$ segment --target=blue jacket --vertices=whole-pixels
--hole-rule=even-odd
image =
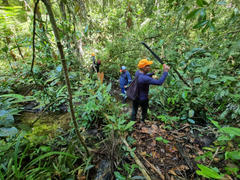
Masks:
[[[168,72],[164,72],[161,77],[157,80],[152,78],[153,73],[145,74],[142,73],[138,70],[135,74],[135,76],[139,76],[138,79],[139,98],[139,100],[144,100],[148,99],[149,87],[149,85],[162,85],[168,75]]]
[[[126,72],[122,72],[120,76],[119,82],[120,84],[120,88],[124,88],[124,86],[130,84],[132,79],[131,78],[130,74],[127,70]]]

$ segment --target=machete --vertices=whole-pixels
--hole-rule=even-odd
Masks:
[[[143,44],[152,54],[161,64],[164,64],[161,58],[153,52],[147,44],[143,42],[140,43]],[[183,82],[185,84],[189,87],[191,87],[183,78],[180,73],[176,70],[177,69],[173,67],[173,69],[174,71]]]
[[[152,51],[148,45],[143,42],[141,42],[152,54],[161,64],[164,64],[161,58],[158,56]]]

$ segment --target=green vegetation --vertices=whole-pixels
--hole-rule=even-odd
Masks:
[[[168,150],[176,138],[171,138],[163,133],[170,132],[182,133],[187,123],[188,131],[196,138],[213,135],[214,142],[204,145],[194,159],[196,167],[179,175],[175,169],[164,169],[163,176],[167,179],[174,177],[200,179],[204,177],[210,179],[240,179],[240,144],[239,140],[240,132],[240,6],[239,0],[197,0],[193,1],[177,0],[118,0],[93,0],[89,1],[77,0],[61,0],[57,1],[45,0],[1,0],[0,5],[0,159],[0,179],[104,179],[108,175],[117,179],[143,179],[142,167],[135,162],[134,153],[144,162],[146,157],[155,159],[145,165],[151,177],[163,178],[158,171],[155,177],[150,170],[160,157],[135,150],[144,142],[136,142],[134,132],[149,133],[156,146],[160,147],[164,155],[176,155],[174,148]],[[148,123],[161,126],[161,133],[149,130],[130,120],[130,104],[121,104],[119,97],[120,90],[118,86],[119,70],[123,64],[133,76],[139,60],[145,58],[155,61],[151,68],[157,76],[161,75],[162,67],[142,45],[143,40],[172,68],[164,85],[150,88]],[[103,85],[92,70],[91,52],[101,61],[100,71],[105,73]],[[188,136],[182,136],[195,147],[198,143]],[[131,153],[122,141],[124,137],[132,148]],[[65,82],[66,76],[69,80],[69,84]],[[179,78],[184,78],[188,85]],[[54,27],[53,17],[55,21],[57,27]],[[49,13],[50,7],[54,14]]]

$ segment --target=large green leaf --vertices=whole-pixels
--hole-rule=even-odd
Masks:
[[[201,78],[197,77],[199,78],[195,78],[194,81],[194,83],[197,84],[201,83],[202,79],[201,81]]]
[[[230,127],[224,127],[219,130],[219,131],[225,133],[232,135],[240,136],[240,128]]]
[[[1,129],[0,127],[0,137],[7,137],[16,135],[18,132],[17,128],[13,127],[9,128],[2,127]]]
[[[240,160],[240,151],[233,151],[231,152],[226,152],[225,155],[225,159],[239,160]]]
[[[4,110],[0,110],[0,126],[7,126],[5,127],[12,125],[14,123],[14,119],[13,115],[8,112],[10,111]]]
[[[198,175],[202,175],[203,177],[210,178],[218,179],[222,179],[224,175],[223,174],[219,174],[216,169],[217,168],[212,169],[214,168],[210,168],[206,166],[200,164],[196,165],[201,169],[196,171]]]

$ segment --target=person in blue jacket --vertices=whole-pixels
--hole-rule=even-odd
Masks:
[[[165,64],[163,64],[163,71],[164,71],[162,75],[159,79],[153,79],[151,76],[155,73],[149,73],[150,71],[150,65],[153,64],[153,61],[148,61],[147,59],[143,59],[139,61],[138,66],[139,70],[135,73],[135,76],[138,76],[138,98],[135,100],[133,102],[132,113],[131,118],[134,122],[136,120],[136,116],[138,109],[139,106],[141,106],[142,110],[142,118],[141,120],[143,123],[147,116],[148,105],[148,101],[149,85],[162,85],[168,75],[168,70],[169,72],[170,67]]]
[[[122,66],[120,71],[121,73],[119,83],[120,83],[121,93],[123,96],[123,102],[125,102],[127,97],[126,94],[126,90],[127,84],[128,86],[131,82],[132,81],[130,73],[127,71],[125,66]]]

